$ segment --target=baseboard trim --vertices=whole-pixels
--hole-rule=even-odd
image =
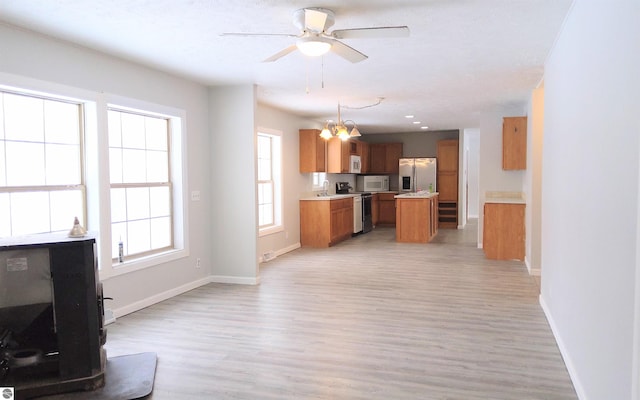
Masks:
[[[301,245],[299,242],[292,245],[276,251],[274,252],[275,256],[275,257],[268,259],[270,260],[265,260],[263,256],[260,256],[258,260],[259,263],[268,262],[282,255],[297,249],[301,247]]]
[[[546,318],[549,324],[567,369],[577,395],[580,400],[588,400],[588,398],[578,376],[576,369],[563,340],[558,331],[557,326],[541,294],[539,297],[539,302],[542,308]]]
[[[160,302],[171,298],[212,282],[209,276],[180,286],[157,294],[117,309],[113,309],[113,319],[109,321],[114,323],[116,319],[123,316],[145,308]]]
[[[234,284],[253,285],[257,285],[261,282],[259,277],[242,277],[232,276],[214,275],[210,277],[210,283],[225,283]]]

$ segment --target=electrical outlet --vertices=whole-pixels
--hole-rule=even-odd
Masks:
[[[201,258],[196,258],[196,268],[200,268],[201,266]]]

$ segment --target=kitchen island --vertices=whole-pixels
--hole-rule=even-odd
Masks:
[[[400,194],[395,196],[396,204],[396,242],[419,243],[428,243],[435,237],[438,231],[438,192],[431,193],[427,191],[416,192]]]

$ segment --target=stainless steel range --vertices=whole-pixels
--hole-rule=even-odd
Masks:
[[[354,197],[354,234],[370,232],[373,228],[372,217],[372,194],[369,192],[351,192],[352,188],[348,182],[336,182],[336,194],[352,194],[361,195],[358,197]]]

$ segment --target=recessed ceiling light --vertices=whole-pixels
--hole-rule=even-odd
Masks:
[[[421,129],[425,130],[429,128],[428,126],[422,126]]]
[[[410,118],[414,118],[414,116],[412,115],[405,115],[405,118],[412,119]]]
[[[422,122],[418,121],[414,121],[411,123],[415,124],[419,124]]]

